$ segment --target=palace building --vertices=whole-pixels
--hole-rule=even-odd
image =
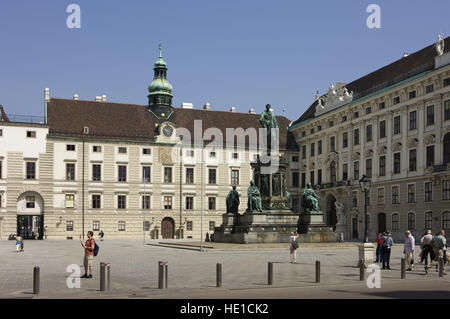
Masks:
[[[421,236],[427,228],[435,233],[442,228],[450,230],[450,38],[439,37],[438,42],[412,54],[408,55],[378,70],[349,83],[339,82],[330,86],[325,94],[317,94],[315,100],[290,128],[299,146],[299,168],[291,171],[292,185],[299,186],[300,194],[308,181],[314,185],[321,197],[320,206],[325,213],[327,224],[343,231],[346,240],[360,240],[364,239],[365,199],[358,182],[364,173],[371,181],[371,187],[367,195],[367,226],[370,240],[374,239],[379,231],[389,230],[395,239],[404,238],[404,231],[409,228],[415,236]],[[345,218],[339,224],[336,215],[336,202],[343,204]]]
[[[203,238],[222,222],[222,215],[226,210],[225,199],[232,186],[236,185],[241,197],[240,214],[247,208],[247,188],[252,177],[251,163],[260,150],[249,142],[250,129],[258,130],[261,126],[258,121],[260,116],[252,109],[247,113],[237,113],[234,107],[228,111],[213,111],[208,103],[198,109],[185,102],[180,109],[172,106],[172,87],[167,78],[167,65],[161,54],[154,66],[154,79],[149,87],[148,106],[108,102],[105,96],[98,96],[95,101],[80,100],[76,94],[73,99],[51,98],[49,89],[45,90],[45,118],[41,124],[30,124],[2,113],[0,124],[0,236],[4,240],[11,234],[22,233],[25,238],[46,236],[50,239],[74,239],[91,229],[96,233],[103,230],[107,238]],[[290,120],[283,116],[277,116],[280,132],[279,148],[282,154],[297,153],[297,146],[292,133],[288,132]],[[203,146],[203,140],[196,139],[196,132],[208,142],[215,136],[211,131],[223,133],[224,145]],[[180,146],[179,131],[190,132],[192,143]],[[233,147],[227,149],[225,137],[230,129],[236,129],[236,140],[232,135]]]

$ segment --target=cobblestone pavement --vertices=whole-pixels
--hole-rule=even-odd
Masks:
[[[66,282],[70,273],[66,271],[68,265],[73,264],[82,265],[83,249],[78,240],[72,241],[25,241],[25,252],[16,253],[14,241],[0,241],[0,298],[191,298],[207,296],[225,298],[239,296],[238,291],[248,291],[268,288],[267,283],[267,261],[274,261],[274,283],[271,289],[304,288],[321,285],[324,290],[364,284],[359,281],[359,270],[356,266],[358,257],[357,243],[323,245],[305,244],[300,247],[297,253],[297,264],[290,264],[288,246],[275,248],[269,245],[249,248],[236,245],[225,248],[207,249],[203,252],[181,249],[144,245],[142,241],[107,241],[99,242],[100,250],[99,255],[94,258],[94,279],[81,279],[81,288],[68,289]],[[408,272],[406,282],[410,285],[422,286],[428,282],[436,281],[449,283],[448,275],[440,279],[434,269],[428,275],[424,274],[423,265],[418,264],[413,272]],[[395,244],[391,259],[391,271],[382,271],[382,283],[401,283],[400,274],[400,262],[403,247]],[[107,262],[111,264],[111,290],[107,292],[99,292],[99,262]],[[158,290],[157,273],[158,260],[167,260],[169,265],[169,290]],[[32,295],[33,266],[40,266],[40,295]],[[223,269],[223,288],[216,288],[216,262],[221,262]],[[321,260],[321,284],[315,284],[314,270],[316,260]],[[290,297],[289,293],[285,291],[282,298]],[[158,241],[146,241],[156,245]],[[81,267],[82,275],[85,269]]]

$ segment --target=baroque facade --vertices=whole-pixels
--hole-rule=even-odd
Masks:
[[[367,223],[369,238],[373,240],[378,232],[388,230],[393,234],[394,239],[403,239],[405,229],[410,229],[415,236],[421,236],[427,228],[435,233],[442,228],[450,230],[450,38],[444,39],[440,37],[438,42],[350,83],[339,82],[335,85],[331,85],[324,95],[317,94],[314,102],[300,118],[290,127],[300,148],[298,156],[299,168],[291,172],[293,186],[299,186],[301,192],[307,182],[312,182],[322,199],[320,205],[326,214],[327,223],[342,230],[346,239],[362,240],[364,236],[364,211],[365,199],[358,182],[364,173],[371,179],[371,188],[367,198]],[[344,208],[342,222],[336,215],[337,205]]]

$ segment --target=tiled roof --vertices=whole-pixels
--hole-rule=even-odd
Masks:
[[[50,136],[73,137],[83,137],[83,127],[89,127],[89,138],[129,140],[153,142],[155,135],[155,125],[162,122],[153,116],[146,105],[140,105],[117,103],[52,98],[47,106],[47,118]],[[182,127],[190,130],[193,139],[194,120],[202,120],[203,133],[208,128],[218,128],[224,135],[224,143],[227,128],[237,128],[241,127],[245,130],[252,127],[257,129],[261,127],[259,120],[260,115],[256,114],[210,110],[174,108],[174,113],[168,121],[173,123],[177,127]],[[288,132],[287,128],[291,121],[283,116],[277,116],[278,123],[280,128],[280,149],[297,149],[297,145],[291,132]]]
[[[423,49],[398,60],[369,74],[362,77],[350,83],[345,86],[349,92],[353,90],[353,99],[355,100],[363,97],[411,77],[434,68],[434,59],[437,55],[434,43]],[[317,100],[292,124],[296,124],[312,118],[315,116],[315,110],[318,102]],[[450,37],[446,37],[444,47],[445,53],[450,51]]]

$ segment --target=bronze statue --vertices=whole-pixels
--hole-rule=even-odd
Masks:
[[[259,190],[258,189],[253,180],[251,182],[250,180],[250,185],[248,188],[248,205],[247,212],[254,212],[252,211],[262,212],[262,203]]]
[[[237,191],[236,190],[236,186],[233,186],[226,198],[226,211],[227,213],[238,214],[239,204],[240,204],[239,195]]]
[[[260,118],[259,121],[262,125],[262,127],[267,129],[267,144],[268,154],[270,154],[271,146],[272,128],[278,128],[278,125],[276,117],[270,109],[272,105],[268,104],[266,106],[266,110],[262,113]]]
[[[315,192],[312,188],[311,184],[312,183],[308,182],[302,196],[301,202],[301,206],[302,206],[305,212],[315,211],[319,211],[319,209],[318,200],[321,199]]]

